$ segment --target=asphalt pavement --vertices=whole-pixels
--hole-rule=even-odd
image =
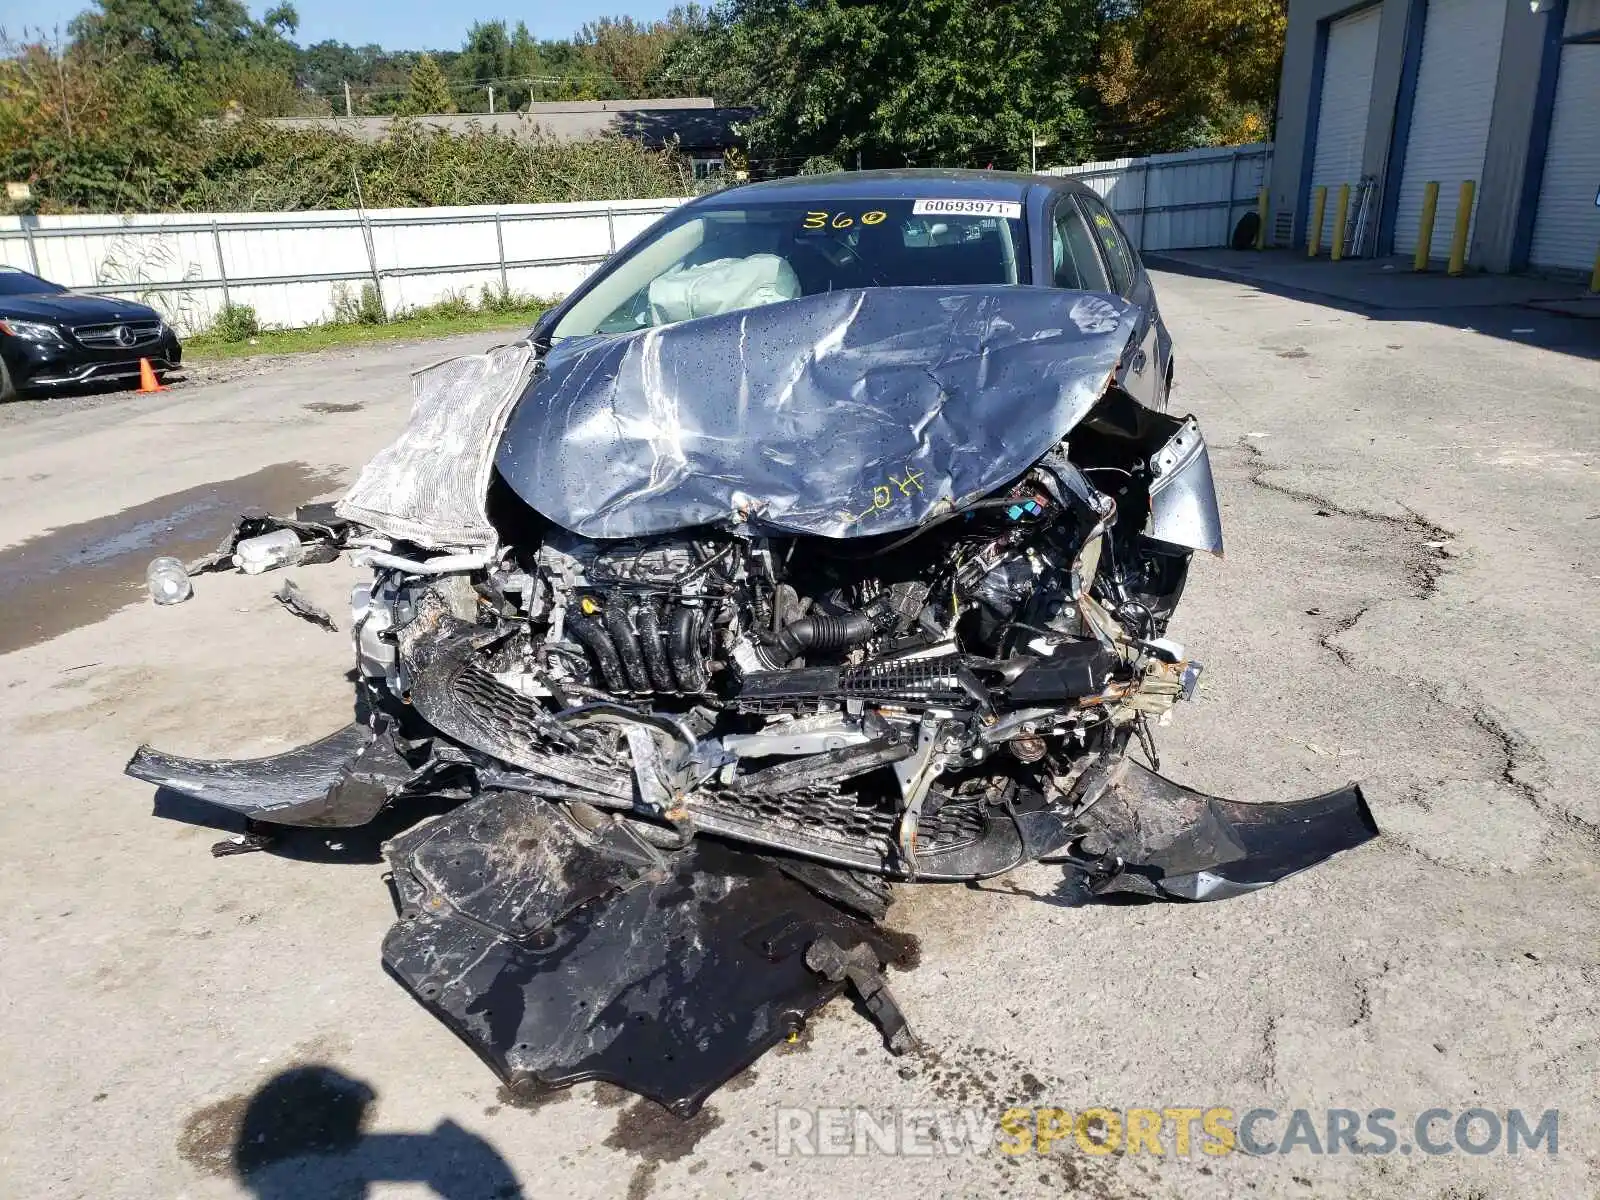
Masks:
[[[1372,310],[1230,279],[1159,272],[1156,283],[1178,346],[1175,405],[1197,413],[1212,448],[1229,550],[1197,562],[1173,632],[1207,667],[1201,694],[1159,735],[1163,771],[1186,784],[1249,802],[1308,796],[1361,780],[1383,837],[1272,889],[1217,904],[1069,907],[1056,869],[1034,867],[976,888],[900,886],[889,924],[918,938],[921,963],[890,980],[925,1049],[896,1060],[852,1007],[837,1002],[685,1122],[610,1088],[586,1084],[529,1107],[380,970],[377,948],[394,915],[372,832],[300,840],[292,853],[211,857],[219,833],[153,810],[152,789],[119,773],[139,742],[206,756],[271,754],[339,727],[351,709],[349,638],[297,620],[270,597],[284,574],[202,576],[189,603],[160,609],[142,599],[143,566],[153,554],[207,547],[241,509],[332,497],[405,420],[408,370],[496,340],[472,337],[256,363],[152,397],[117,394],[0,410],[0,713],[7,776],[0,816],[1,1194],[34,1197],[446,1196],[784,1196],[1393,1197],[1588,1196],[1600,1192],[1600,704],[1594,682],[1600,669],[1600,322],[1573,321],[1543,344],[1509,332],[1562,318],[1515,308]],[[341,562],[287,572],[342,625],[354,569]],[[1349,1153],[1342,1122],[1387,1110],[1396,1136],[1387,1152]],[[1201,1132],[1208,1118],[1236,1131],[1253,1111],[1248,1148]],[[1133,1138],[1134,1110],[1158,1113],[1159,1135]],[[1510,1152],[1514,1121],[1546,1136]],[[1485,330],[1491,311],[1524,323]]]

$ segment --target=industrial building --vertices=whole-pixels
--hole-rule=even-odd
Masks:
[[[1328,246],[1340,184],[1352,186],[1345,245],[1364,254],[1414,254],[1429,182],[1439,185],[1430,249],[1433,260],[1446,257],[1456,223],[1463,181],[1474,185],[1467,243],[1469,268],[1503,272],[1533,269],[1590,272],[1600,251],[1600,0],[1386,0],[1354,5],[1348,0],[1290,0],[1270,191],[1269,237],[1277,245],[1306,246],[1318,187],[1329,189],[1320,245]]]

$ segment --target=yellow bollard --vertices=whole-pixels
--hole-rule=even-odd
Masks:
[[[1432,236],[1436,213],[1439,190],[1439,184],[1435,181],[1429,181],[1425,186],[1419,225],[1417,245],[1414,256],[1413,269],[1418,272],[1424,272],[1428,270],[1430,258]]]
[[[1330,254],[1331,261],[1341,261],[1343,254],[1350,195],[1350,184],[1341,184],[1337,196],[1337,209],[1335,213]]]
[[[1320,240],[1326,205],[1327,193],[1327,186],[1317,186],[1313,192],[1313,208],[1311,221],[1307,233],[1307,256],[1314,259],[1320,251]]]
[[[1267,188],[1261,188],[1258,193],[1258,203],[1257,208],[1259,224],[1255,242],[1255,247],[1258,251],[1264,249],[1266,244],[1267,227],[1269,212],[1269,194]]]
[[[1600,293],[1600,251],[1597,251],[1594,268],[1591,277],[1589,288],[1591,293]]]
[[[1467,245],[1475,192],[1475,180],[1466,180],[1461,185],[1447,273],[1452,276],[1459,276],[1463,274],[1466,266]]]

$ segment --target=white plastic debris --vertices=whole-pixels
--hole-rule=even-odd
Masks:
[[[294,529],[282,529],[238,541],[233,557],[234,564],[247,574],[259,574],[281,565],[293,565],[299,562],[303,553],[302,543]]]

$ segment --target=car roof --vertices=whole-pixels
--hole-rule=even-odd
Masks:
[[[1067,178],[998,171],[930,168],[851,171],[820,175],[802,175],[750,183],[714,192],[694,202],[698,206],[713,207],[761,198],[787,201],[816,202],[885,197],[977,199],[1021,202],[1033,187],[1079,190],[1083,186]]]

